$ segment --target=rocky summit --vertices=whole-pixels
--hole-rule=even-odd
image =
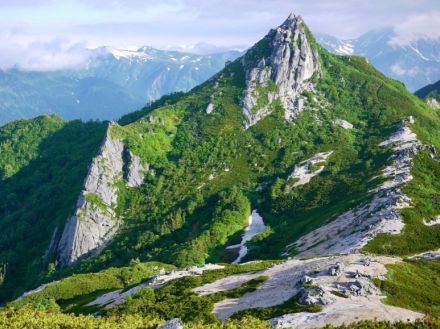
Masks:
[[[302,18],[291,14],[282,25],[275,30],[271,30],[264,40],[268,45],[267,56],[258,56],[258,48],[251,49],[247,55],[242,58],[243,65],[246,69],[246,88],[243,100],[243,112],[246,118],[245,127],[249,127],[271,112],[271,104],[275,101],[279,101],[285,109],[285,118],[290,119],[296,116],[303,108],[304,99],[300,96],[302,91],[313,89],[312,77],[318,78],[321,72],[317,49],[313,50],[307,38]]]
[[[332,54],[319,45],[301,17],[291,13],[281,25],[271,30],[260,41],[205,82],[186,93],[171,94],[121,118],[118,122],[97,122],[65,121],[52,115],[10,122],[0,128],[0,259],[0,328],[201,328],[315,328],[328,326],[346,328],[426,328],[440,325],[440,203],[440,160],[437,151],[440,146],[440,112],[409,92],[400,82],[387,78],[362,57]]]

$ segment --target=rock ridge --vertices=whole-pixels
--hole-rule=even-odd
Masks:
[[[110,133],[112,124],[108,128],[104,141],[97,156],[93,159],[84,182],[84,186],[78,198],[75,211],[73,215],[69,217],[65,225],[58,244],[56,252],[56,257],[58,264],[62,267],[69,266],[81,259],[94,254],[99,253],[106,244],[115,234],[121,222],[116,217],[114,209],[117,203],[117,196],[118,188],[115,183],[122,178],[123,160],[123,155],[124,145],[122,141],[112,138]]]
[[[379,233],[399,234],[404,226],[401,209],[411,207],[411,199],[401,190],[402,186],[412,180],[411,169],[414,155],[427,148],[433,157],[436,151],[433,147],[422,144],[411,130],[408,125],[414,123],[414,119],[410,117],[403,120],[394,134],[387,140],[378,145],[383,146],[393,146],[394,153],[391,158],[392,163],[383,170],[383,175],[388,180],[372,191],[374,195],[372,200],[365,204],[349,210],[339,216],[331,222],[305,235],[294,243],[287,246],[285,255],[288,255],[293,247],[301,256],[326,255],[334,253],[346,253],[357,252]]]
[[[285,110],[285,117],[287,121],[296,117],[303,109],[303,99],[300,94],[304,91],[314,91],[314,84],[310,81],[314,75],[321,77],[321,67],[317,50],[313,49],[307,37],[304,23],[301,17],[291,14],[276,30],[271,30],[265,38],[269,41],[270,53],[259,58],[252,58],[247,54],[241,59],[246,71],[246,86],[242,102],[242,107],[245,118],[244,125],[246,129],[253,125],[271,112],[274,101],[278,100]]]

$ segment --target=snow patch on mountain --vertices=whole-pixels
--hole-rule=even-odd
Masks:
[[[335,48],[335,52],[338,54],[343,55],[353,55],[354,51],[354,46],[352,41],[350,40],[342,40],[340,44]]]
[[[147,61],[152,59],[153,57],[149,54],[143,51],[141,51],[137,50],[137,51],[122,49],[110,49],[110,53],[118,60],[123,59],[127,59],[131,61],[136,60],[143,61]]]

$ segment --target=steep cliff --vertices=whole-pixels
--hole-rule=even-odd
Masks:
[[[118,190],[116,183],[122,176],[124,144],[119,140],[112,139],[110,135],[111,126],[109,126],[105,139],[102,145],[98,156],[93,159],[84,183],[84,188],[77,201],[75,213],[68,218],[62,233],[57,250],[57,260],[61,266],[68,266],[80,259],[92,254],[99,252],[105,245],[115,234],[120,223],[115,214],[114,208],[117,202],[117,194]]]

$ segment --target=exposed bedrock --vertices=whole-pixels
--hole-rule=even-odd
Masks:
[[[73,215],[69,217],[65,225],[56,251],[56,257],[60,267],[68,266],[87,256],[98,253],[115,234],[120,223],[116,217],[114,209],[117,203],[117,195],[118,189],[115,183],[122,178],[123,158],[123,153],[124,145],[122,141],[111,138],[110,133],[111,125],[108,130],[98,155],[94,158],[89,168],[84,184],[83,190],[80,194],[76,205],[76,209]]]
[[[321,75],[321,67],[317,51],[312,48],[306,34],[304,23],[301,17],[291,14],[282,25],[275,30],[271,30],[266,38],[271,38],[271,56],[251,60],[258,65],[250,68],[245,56],[242,63],[247,67],[246,76],[246,87],[242,103],[243,112],[245,116],[245,127],[248,128],[270,113],[272,101],[278,100],[285,109],[285,119],[293,119],[302,109],[303,100],[300,96],[304,90],[314,90],[313,84],[309,81],[314,74]]]

